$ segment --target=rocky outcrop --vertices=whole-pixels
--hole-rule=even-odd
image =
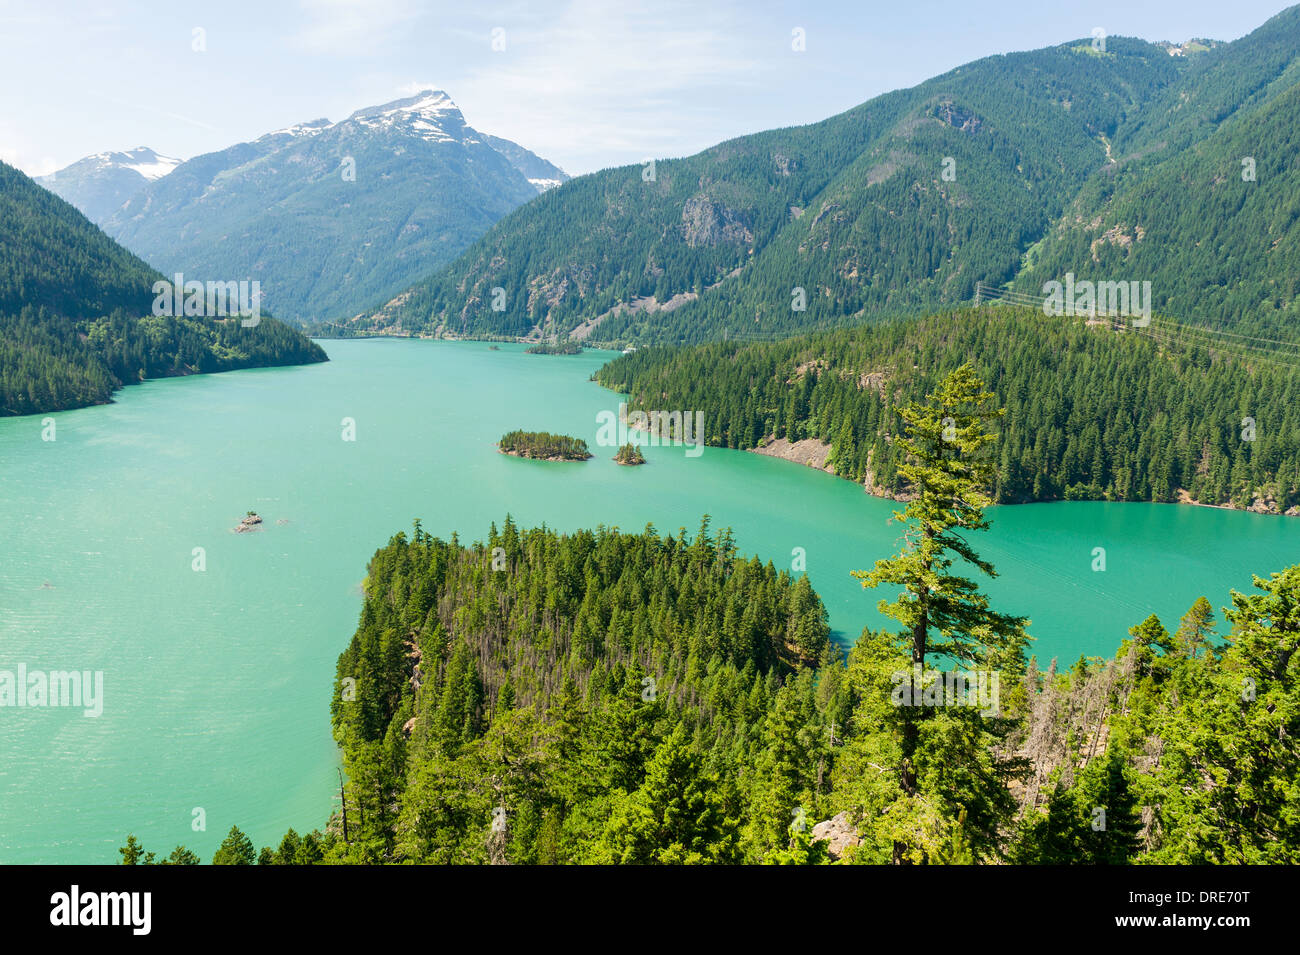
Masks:
[[[255,513],[250,511],[240,522],[234,529],[234,533],[246,533],[260,530],[263,522],[262,518]]]
[[[830,819],[816,824],[811,831],[811,842],[827,841],[828,856],[835,860],[841,859],[847,850],[861,845],[862,840],[855,827],[850,823],[847,811],[843,811]]]
[[[983,126],[983,120],[972,110],[966,107],[947,102],[939,105],[936,109],[935,114],[940,121],[949,126],[967,134],[977,134]]]
[[[575,326],[569,334],[571,339],[579,341],[586,339],[596,327],[608,318],[627,312],[633,314],[641,312],[648,314],[672,311],[698,298],[696,292],[678,292],[662,303],[652,295],[634,298],[631,302],[620,302],[605,312]]]
[[[686,201],[683,207],[682,218],[683,235],[687,245],[693,248],[705,245],[717,245],[724,242],[749,243],[753,238],[752,233],[735,212],[711,200],[703,194],[697,194]]]
[[[1294,505],[1284,509],[1273,493],[1265,492],[1254,494],[1249,505],[1239,506],[1235,503],[1225,504],[1209,504],[1195,499],[1187,489],[1179,488],[1176,495],[1177,503],[1231,510],[1242,510],[1246,512],[1267,515],[1300,516],[1300,505]]]
[[[827,471],[832,471],[828,461],[832,445],[813,439],[805,439],[793,442],[781,437],[781,439],[770,439],[761,447],[749,449],[754,453],[775,457]]]

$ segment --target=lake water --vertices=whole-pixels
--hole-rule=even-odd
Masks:
[[[869,497],[854,485],[801,466],[748,453],[709,448],[692,458],[680,447],[646,448],[647,467],[619,468],[596,442],[598,412],[616,409],[619,398],[588,380],[610,353],[530,357],[518,345],[378,340],[324,342],[331,363],[152,382],[122,390],[113,405],[55,414],[56,441],[43,441],[41,416],[0,420],[0,669],[104,671],[103,714],[96,719],[67,708],[0,708],[0,862],[114,862],[128,831],[161,856],[183,843],[207,859],[233,823],[262,845],[323,824],[338,796],[328,710],[335,660],[354,631],[367,559],[417,517],[432,534],[477,540],[509,511],[520,525],[688,528],[693,534],[703,513],[734,530],[740,549],[788,568],[798,547],[842,642],[883,621],[874,609],[882,593],[864,592],[848,573],[896,550],[901,526],[888,522],[895,504]],[[1001,572],[987,587],[997,609],[1029,615],[1039,660],[1111,653],[1130,627],[1156,611],[1169,627],[1203,593],[1218,608],[1252,579],[1300,560],[1300,520],[1170,505],[1072,503],[997,508],[977,547]],[[495,440],[514,427],[585,437],[597,456],[584,464],[532,462],[496,454]],[[231,530],[248,509],[264,516],[261,532],[237,535]],[[1092,570],[1096,547],[1106,548],[1106,571]],[[355,441],[343,440],[345,417],[355,421]],[[205,570],[193,569],[201,547]]]

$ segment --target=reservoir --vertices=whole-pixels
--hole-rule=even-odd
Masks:
[[[207,860],[233,824],[261,846],[324,824],[338,796],[329,707],[335,662],[355,629],[367,559],[417,517],[430,534],[478,541],[509,513],[519,525],[697,531],[703,514],[734,533],[739,549],[787,569],[805,565],[841,644],[886,621],[874,609],[886,592],[865,592],[849,574],[900,548],[902,526],[889,518],[898,506],[824,473],[769,457],[715,448],[647,447],[644,467],[618,467],[596,436],[621,399],[588,379],[613,354],[525,355],[522,345],[398,340],[324,341],[330,363],[149,382],[121,390],[111,405],[54,414],[54,441],[43,440],[43,416],[0,419],[0,670],[103,672],[102,714],[88,717],[81,708],[0,708],[0,862],[114,863],[129,831],[161,857],[183,843]],[[1062,503],[992,508],[992,529],[970,539],[1000,573],[984,585],[996,610],[1028,616],[1039,663],[1112,653],[1131,627],[1156,612],[1170,631],[1197,596],[1208,596],[1220,621],[1230,591],[1300,560],[1300,520],[1172,504]],[[497,438],[515,428],[585,438],[595,456],[584,464],[531,461],[496,453]],[[249,510],[263,517],[255,532],[233,532]]]

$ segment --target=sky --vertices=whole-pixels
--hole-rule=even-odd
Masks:
[[[907,87],[976,58],[1090,37],[1094,29],[1157,41],[1207,37],[1229,41],[1249,32],[1289,5],[1281,0],[1025,0],[773,2],[769,0],[578,0],[422,2],[415,0],[225,0],[221,2],[116,2],[112,0],[0,0],[0,158],[33,175],[46,174],[93,153],[145,145],[183,160],[321,116],[337,121],[354,111],[430,88],[446,90],[475,129],[518,142],[575,175],[655,157],[685,156],[736,135],[822,120],[888,90]]]

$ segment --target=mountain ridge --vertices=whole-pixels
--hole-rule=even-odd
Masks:
[[[35,181],[75,206],[96,224],[102,224],[124,203],[148,184],[172,172],[183,160],[163,155],[146,146],[139,146],[129,150],[100,152],[83,158],[51,174],[35,177]]]
[[[163,272],[200,274],[228,281],[259,280],[267,307],[281,317],[302,321],[344,317],[391,296],[458,253],[502,215],[569,177],[563,170],[517,144],[473,130],[447,93],[431,89],[382,104],[360,108],[337,122],[323,118],[297,123],[177,164],[166,176],[142,184],[101,219],[106,232]],[[67,175],[56,173],[50,188],[61,189]]]
[[[1093,260],[1095,231],[1080,239],[1077,225],[1106,217],[1104,204],[1117,187],[1150,176],[1160,187],[1142,200],[1149,216],[1170,208],[1175,174],[1155,168],[1199,148],[1219,154],[1236,146],[1212,137],[1252,116],[1267,125],[1271,158],[1260,167],[1282,183],[1276,200],[1258,199],[1272,214],[1283,249],[1268,261],[1273,275],[1300,268],[1300,226],[1286,221],[1300,186],[1300,171],[1286,164],[1297,143],[1274,104],[1300,83],[1300,8],[1292,7],[1233,43],[1164,44],[1123,37],[1075,40],[1044,49],[985,57],[905,90],[891,91],[819,123],[740,136],[688,157],[607,170],[580,177],[505,217],[454,262],[349,323],[344,332],[560,339],[571,335],[605,343],[703,341],[736,334],[775,337],[972,301],[977,284],[1028,290],[1070,272],[1099,279],[1129,278],[1123,258]],[[1140,264],[1155,280],[1156,307],[1184,312],[1192,294],[1179,270],[1188,244],[1213,250],[1212,224],[1193,212],[1206,193],[1185,194],[1180,225],[1196,238],[1165,236],[1159,249],[1143,246]],[[1214,313],[1189,318],[1223,325],[1276,326],[1300,318],[1293,284],[1222,295]],[[1224,256],[1221,248],[1200,263],[1208,277]],[[1226,229],[1244,231],[1249,221],[1238,215]]]

